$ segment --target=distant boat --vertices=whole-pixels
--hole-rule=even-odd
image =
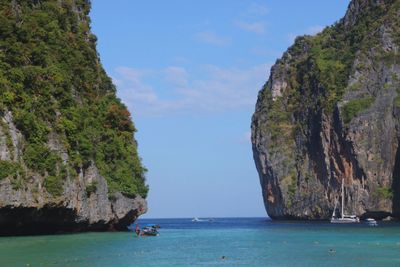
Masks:
[[[160,229],[162,227],[158,224],[146,224],[145,227],[151,227],[156,229]]]
[[[144,227],[140,230],[139,236],[140,235],[141,236],[158,236],[159,234],[159,232],[157,230],[157,226],[155,225],[149,225]]]
[[[348,215],[344,214],[344,179],[342,179],[342,186],[341,191],[342,196],[341,201],[341,217],[336,217],[336,215],[337,199],[335,202],[335,207],[333,211],[332,217],[330,221],[332,223],[346,224],[351,223],[359,223],[359,218],[355,215]]]
[[[149,226],[142,228],[141,232],[140,233],[141,236],[158,236],[159,234],[156,228],[152,227],[147,227]]]
[[[378,226],[378,225],[375,219],[371,218],[367,218],[365,221],[366,224],[370,226]]]
[[[142,228],[141,229],[139,225],[136,225],[136,228],[130,227],[127,228],[135,232],[137,236],[158,236],[159,234],[158,230],[157,229],[161,228],[160,225],[156,224],[149,224],[147,225],[146,225]]]
[[[192,222],[203,222],[206,221],[198,218],[198,217],[194,217],[192,220]]]

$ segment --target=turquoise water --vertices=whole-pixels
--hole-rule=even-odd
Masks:
[[[104,233],[94,233],[25,237],[0,237],[0,266],[166,266],[331,266],[400,266],[400,224],[382,224],[378,227],[369,227],[361,224],[356,226],[340,225],[332,225],[328,223],[273,222],[260,218],[251,218],[231,219],[216,219],[211,222],[192,222],[188,219],[139,220],[140,224],[157,222],[162,226],[159,237],[136,237],[130,232]]]

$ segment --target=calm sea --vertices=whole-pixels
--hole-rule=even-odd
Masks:
[[[0,266],[115,266],[119,267],[130,266],[264,266],[400,266],[400,224],[391,223],[381,224],[377,227],[369,227],[363,224],[351,226],[345,225],[332,225],[328,223],[293,222],[273,222],[263,218],[217,218],[212,221],[194,222],[189,219],[142,219],[137,222],[142,225],[150,223],[161,224],[160,237],[137,237],[131,232],[74,234],[26,237],[0,237]]]

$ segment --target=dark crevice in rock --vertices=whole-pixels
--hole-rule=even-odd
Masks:
[[[400,218],[400,149],[399,145],[398,145],[396,153],[394,169],[393,170],[392,180],[393,202],[392,204],[393,208],[393,215],[398,218]]]
[[[277,216],[281,216],[284,212],[281,204],[283,200],[282,194],[276,175],[274,175],[272,169],[268,167],[268,171],[273,179],[267,179],[267,187],[266,187],[268,191],[267,198],[268,206],[275,209],[274,213],[273,211],[267,214],[280,214]],[[273,215],[271,215],[271,218],[273,218]],[[267,210],[270,210],[269,209],[267,206]],[[270,199],[273,198],[273,200]]]
[[[119,220],[119,221],[112,225],[114,230],[121,231],[127,230],[127,226],[131,224],[134,220],[135,221],[138,216],[139,216],[138,211],[139,210],[131,210],[131,211],[127,213],[124,217]]]
[[[309,126],[310,135],[307,141],[306,147],[311,160],[314,164],[314,171],[319,181],[326,187],[327,185],[327,176],[328,178],[327,167],[325,161],[325,156],[322,143],[322,139],[320,134],[322,130],[322,126],[321,121],[322,114],[320,112],[314,116],[310,119]]]
[[[353,144],[349,141],[343,136],[344,131],[341,119],[340,120],[339,109],[336,107],[332,117],[333,117],[333,124],[334,134],[337,139],[337,142],[340,148],[341,149],[335,151],[336,156],[343,156],[345,160],[351,164],[353,173],[353,178],[361,179],[360,180],[361,183],[363,178],[364,180],[366,176],[362,168],[360,167],[353,150]],[[339,161],[342,167],[342,173],[347,173],[343,165],[341,160],[337,160]]]

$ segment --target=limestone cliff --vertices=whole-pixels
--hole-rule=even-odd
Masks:
[[[331,216],[336,200],[340,200],[340,190],[343,179],[345,186],[345,210],[349,213],[355,213],[359,216],[371,216],[379,219],[390,215],[400,218],[400,57],[399,53],[400,41],[400,0],[351,0],[345,17],[316,36],[303,36],[297,38],[294,45],[288,49],[272,68],[269,79],[259,94],[255,112],[252,121],[252,137],[253,153],[261,184],[265,206],[270,217],[277,219],[327,219]]]
[[[134,138],[135,128],[126,107],[116,98],[114,86],[102,67],[96,49],[96,38],[90,31],[90,21],[89,16],[90,4],[89,0],[28,0],[0,1],[0,235],[51,233],[70,231],[103,230],[123,230],[147,209],[145,198],[147,193],[144,176],[145,170],[137,153],[137,144]]]

